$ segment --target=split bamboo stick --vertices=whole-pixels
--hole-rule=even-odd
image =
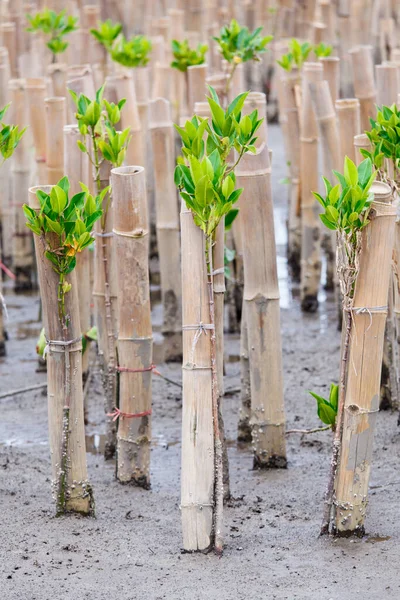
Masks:
[[[118,366],[119,378],[119,420],[117,439],[117,479],[122,483],[132,483],[146,489],[150,487],[151,404],[152,354],[152,334],[148,266],[148,246],[146,238],[149,232],[147,210],[145,172],[144,167],[120,167],[111,171],[111,183],[113,191],[114,215],[114,236],[118,286],[124,291],[119,296]]]
[[[283,384],[279,297],[276,258],[269,154],[267,144],[267,130],[266,122],[258,131],[257,152],[254,156],[244,155],[236,170],[238,187],[244,188],[240,201],[240,224],[242,232],[244,268],[244,302],[249,344],[251,399],[251,422],[254,456],[254,468],[286,467],[285,428],[285,418],[283,404]],[[264,101],[264,110],[258,112],[263,118],[266,113],[265,95],[262,94]]]
[[[53,269],[52,264],[45,256],[46,242],[42,237],[35,236],[35,249],[42,303],[44,324],[47,340],[47,362],[49,429],[53,484],[57,505],[57,513],[72,512],[87,515],[93,513],[94,509],[92,489],[88,480],[85,443],[82,377],[82,353],[77,286],[74,270],[68,276],[68,280],[72,287],[65,297],[65,310],[69,317],[68,325],[61,323],[58,313],[58,300],[59,278]],[[29,205],[36,210],[40,208],[36,193],[39,189],[47,193],[51,192],[51,186],[29,188]],[[48,234],[48,241],[52,248],[56,248],[58,243],[57,234]]]
[[[351,49],[349,52],[352,62],[352,66],[355,96],[359,99],[360,103],[361,126],[363,131],[369,129],[370,125],[369,119],[375,117],[376,111],[376,90],[375,85],[372,52],[372,47],[364,45]]]
[[[312,108],[309,86],[310,83],[317,83],[322,80],[323,72],[322,63],[304,63],[303,70],[302,95],[302,102],[300,118],[300,164],[301,200],[302,244],[301,251],[301,308],[307,312],[315,312],[318,307],[318,295],[321,272],[321,230],[318,205],[311,190],[317,190],[319,185],[318,172],[318,132],[316,120]]]
[[[370,217],[370,224],[364,229],[358,276],[355,287],[354,300],[352,311],[353,333],[350,341],[348,367],[345,396],[345,408],[340,461],[336,477],[335,524],[335,532],[339,535],[362,535],[364,531],[374,431],[379,405],[379,393],[384,334],[387,311],[388,292],[391,269],[391,262],[394,240],[396,208],[392,203],[393,199],[389,185],[380,182],[372,184],[371,191],[374,195]]]
[[[64,138],[63,129],[66,124],[66,97],[53,97],[45,99],[45,116],[46,138],[46,153],[47,183],[54,185],[64,176]]]
[[[150,102],[150,130],[154,162],[157,242],[160,267],[161,289],[163,308],[163,323],[162,332],[164,336],[165,360],[180,360],[182,356],[181,311],[180,237],[179,230],[179,219],[177,197],[173,179],[174,161],[174,133],[168,101],[161,98]]]

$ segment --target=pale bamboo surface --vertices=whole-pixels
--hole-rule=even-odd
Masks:
[[[336,532],[343,535],[351,533],[363,532],[367,501],[374,430],[379,404],[380,380],[385,326],[387,311],[388,293],[394,237],[396,212],[389,186],[382,183],[374,183],[371,189],[375,196],[369,224],[363,233],[359,270],[355,289],[353,307],[351,317],[353,321],[349,355],[341,455],[335,484],[336,506],[335,526]]]
[[[396,104],[398,95],[400,88],[400,80],[398,67],[394,64],[382,64],[375,67],[377,86],[377,102],[378,106],[391,106],[392,104]]]
[[[191,117],[196,102],[200,102],[204,101],[206,93],[206,80],[208,72],[208,64],[201,64],[203,65],[190,66],[187,71],[188,95],[188,108],[189,114]]]
[[[336,101],[335,106],[338,123],[339,140],[340,164],[344,164],[344,159],[346,155],[355,163],[356,157],[356,153],[354,143],[354,136],[361,134],[360,105],[359,100],[355,98],[349,98],[347,99],[341,99]]]
[[[182,299],[180,261],[180,243],[178,206],[176,190],[173,179],[174,163],[174,134],[170,111],[170,106],[167,100],[160,98],[150,103],[150,131],[154,160],[157,244],[158,248],[160,267],[161,291],[163,306],[163,323],[162,330],[165,340],[166,360],[178,359],[182,356],[181,309]]]
[[[377,101],[374,77],[374,71],[371,46],[362,45],[352,49],[349,52],[351,58],[354,88],[355,96],[359,99],[360,105],[361,126],[363,131],[369,129],[370,125],[369,119],[375,115],[376,110],[375,106]]]
[[[46,146],[46,127],[45,104],[45,99],[47,96],[47,83],[45,78],[28,78],[26,81],[26,97],[28,106],[29,124],[32,134],[35,151],[36,169],[36,177],[37,183],[46,182],[47,178],[46,163],[45,164],[47,151]]]
[[[182,312],[183,334],[183,388],[181,502],[183,546],[186,551],[207,550],[212,543],[214,492],[214,443],[212,413],[211,358],[210,330],[200,328],[200,324],[207,326],[210,322],[205,255],[205,239],[202,231],[195,225],[191,212],[182,200],[181,221],[182,266]]]
[[[44,326],[48,342],[47,365],[49,425],[49,433],[53,483],[55,494],[62,463],[66,462],[65,508],[67,512],[77,512],[89,515],[93,509],[93,503],[91,489],[88,479],[86,460],[83,404],[81,330],[80,331],[78,293],[75,272],[69,273],[67,281],[73,286],[65,297],[65,311],[70,317],[68,327],[63,327],[58,315],[58,288],[59,278],[52,268],[52,264],[45,256],[45,241],[35,235],[34,241],[42,303]],[[49,194],[52,186],[44,186],[29,189],[29,205],[35,209],[39,208],[36,192],[39,188]],[[62,454],[64,421],[68,417],[68,438],[66,446],[66,457]],[[57,244],[57,236],[47,235],[51,244]],[[69,403],[69,415],[65,414],[66,401]],[[65,342],[65,346],[51,342]]]
[[[46,183],[52,185],[57,184],[64,174],[64,127],[66,124],[66,97],[52,97],[45,99],[46,146],[46,157],[47,179]]]
[[[152,346],[152,335],[148,265],[148,249],[146,237],[149,233],[148,224],[145,172],[144,167],[118,167],[111,171],[111,183],[113,191],[114,224],[113,229],[118,287],[125,290],[119,297],[118,367],[121,371],[119,375],[119,408],[123,414],[119,418],[117,438],[117,479],[122,483],[133,483],[147,489],[150,485],[150,463],[151,421],[150,414],[130,418],[123,415],[151,412]]]
[[[360,149],[364,149],[370,151],[371,151],[371,145],[370,141],[368,137],[365,133],[354,135],[355,162],[355,164],[358,166],[364,159],[363,155],[361,154]]]

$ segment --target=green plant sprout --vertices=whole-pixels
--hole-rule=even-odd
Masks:
[[[44,10],[33,15],[28,14],[27,18],[30,24],[26,31],[32,32],[36,32],[40,31],[50,38],[46,44],[53,54],[53,64],[56,60],[56,55],[65,51],[69,44],[64,39],[68,34],[78,29],[78,18],[66,15],[65,10],[57,14],[55,11],[45,8]]]
[[[107,21],[100,22],[97,29],[93,28],[90,31],[91,35],[102,45],[108,50],[111,48],[114,42],[121,33],[122,31],[122,23],[115,23],[110,19],[105,20]]]
[[[314,397],[317,402],[317,410],[318,416],[322,422],[326,425],[330,426],[331,429],[334,430],[336,421],[338,406],[338,402],[339,386],[333,383],[332,382],[330,389],[329,399],[326,399],[311,391],[309,393]]]
[[[307,59],[313,48],[311,44],[307,42],[301,43],[297,39],[293,39],[288,43],[289,48],[289,52],[281,57],[277,62],[283,69],[289,72],[295,67],[296,67],[300,70]]]
[[[320,44],[316,45],[313,47],[313,51],[317,58],[329,57],[332,54],[333,48],[332,46],[324,44],[322,41]]]
[[[143,67],[147,65],[150,59],[150,53],[152,49],[152,43],[147,37],[140,35],[135,36],[129,41],[121,34],[117,38],[109,49],[112,60],[126,67],[134,68],[139,67]]]
[[[376,120],[370,118],[371,130],[366,132],[372,147],[372,152],[364,149],[360,150],[363,156],[370,159],[377,171],[377,176],[379,180],[384,181],[390,185],[393,189],[397,189],[397,186],[400,181],[400,111],[394,103],[391,107],[386,106],[378,107]],[[387,161],[389,161],[389,171]]]
[[[95,198],[84,191],[69,197],[69,181],[67,177],[63,177],[51,190],[50,195],[39,189],[36,193],[41,208],[38,212],[24,203],[23,210],[27,219],[26,226],[36,235],[43,238],[46,244],[45,256],[52,263],[54,271],[59,275],[58,296],[59,319],[65,329],[69,326],[70,317],[65,311],[65,296],[71,289],[71,284],[67,280],[68,274],[72,272],[76,265],[76,255],[86,247],[93,243],[94,239],[91,234],[94,224],[102,215],[101,205],[107,190],[103,190],[101,194]],[[58,245],[54,249],[54,233],[58,238]]]
[[[1,127],[0,132],[0,152],[3,159],[3,163],[12,156],[14,152],[26,130],[26,128],[19,130],[19,126],[11,125],[3,123],[3,119],[8,110],[10,106],[9,102],[0,112],[0,123]]]
[[[187,40],[186,39],[181,42],[174,40],[171,43],[174,60],[171,62],[171,67],[175,68],[182,72],[187,72],[188,67],[205,63],[205,56],[208,50],[208,46],[203,44],[199,44],[196,49],[191,49]]]
[[[345,400],[345,391],[347,367],[349,358],[349,349],[353,320],[352,315],[355,287],[359,271],[359,262],[361,249],[362,231],[368,224],[370,207],[373,197],[370,188],[377,174],[373,170],[372,160],[368,157],[357,167],[346,155],[343,174],[333,171],[339,183],[333,187],[325,177],[324,180],[326,193],[324,198],[319,193],[313,192],[324,211],[320,216],[322,223],[329,229],[337,232],[337,272],[343,300],[344,321],[346,326],[343,339],[339,386],[339,397],[330,472],[326,494],[321,534],[327,534],[329,530],[330,519],[334,490],[334,483],[340,454]]]
[[[236,188],[235,168],[245,153],[255,151],[256,132],[263,120],[258,118],[258,111],[244,116],[240,114],[249,92],[241,94],[224,110],[214,89],[209,87],[210,95],[207,99],[211,112],[211,122],[196,115],[182,127],[174,125],[183,142],[182,151],[174,175],[175,183],[187,207],[191,211],[194,222],[203,232],[205,237],[205,258],[207,274],[211,331],[212,411],[213,415],[216,464],[215,479],[215,510],[214,545],[216,553],[221,554],[223,545],[221,535],[223,494],[222,473],[222,446],[219,421],[219,403],[218,380],[216,368],[216,348],[215,325],[213,251],[216,229],[225,216],[229,227],[239,212],[234,206],[243,190]],[[234,148],[238,157],[234,165],[228,165],[228,157]]]
[[[238,64],[250,61],[260,61],[260,54],[265,52],[269,43],[273,38],[273,36],[267,36],[263,37],[261,34],[263,28],[259,27],[252,32],[246,27],[240,26],[238,22],[233,19],[230,24],[222,28],[220,32],[220,36],[212,38],[218,43],[220,53],[229,64],[229,69],[224,94],[226,99],[228,95],[233,77]]]

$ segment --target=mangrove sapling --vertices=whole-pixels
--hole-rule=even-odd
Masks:
[[[97,29],[94,28],[90,29],[90,34],[108,51],[111,49],[114,42],[121,33],[122,31],[122,23],[115,23],[110,19],[106,19],[108,20],[98,23]]]
[[[114,256],[112,250],[112,199],[108,186],[110,168],[121,166],[124,161],[130,133],[129,127],[120,133],[115,130],[115,126],[120,120],[120,112],[126,101],[122,99],[118,104],[110,103],[103,99],[104,86],[97,91],[95,100],[91,100],[83,94],[77,96],[73,91],[69,90],[77,108],[76,117],[80,132],[85,138],[85,143],[79,140],[78,146],[89,158],[93,171],[96,193],[105,199],[105,207],[101,218],[98,222],[95,234],[98,238],[98,242],[95,246],[95,284],[93,293],[99,340],[98,345],[103,361],[106,394],[105,401],[105,413],[110,414],[117,403],[116,390],[116,365],[117,305],[118,289],[116,279],[116,270],[113,264]],[[114,457],[116,443],[116,426],[111,417],[107,417],[107,440],[105,446],[105,459]]]
[[[217,42],[219,51],[228,64],[226,81],[222,99],[222,105],[226,107],[233,78],[238,65],[250,61],[261,61],[260,54],[266,52],[267,46],[273,38],[273,36],[268,36],[262,37],[261,34],[263,27],[259,27],[251,33],[247,27],[243,27],[233,18],[231,23],[221,29],[219,37],[212,38]]]
[[[40,32],[49,39],[46,43],[47,48],[52,52],[52,63],[57,62],[57,55],[64,52],[68,47],[68,43],[64,38],[70,33],[78,29],[77,24],[78,18],[66,15],[66,10],[57,14],[55,11],[45,8],[42,12],[39,12],[34,15],[26,15],[30,25],[26,30],[33,33]]]
[[[204,254],[198,257],[205,267],[199,270],[206,276],[208,292],[208,306],[200,306],[199,323],[186,323],[185,318],[185,302],[183,307],[184,317],[184,398],[193,400],[195,382],[187,377],[189,370],[194,377],[198,368],[194,356],[197,343],[202,336],[210,335],[210,362],[206,369],[211,371],[211,380],[202,378],[203,385],[211,384],[211,399],[215,464],[214,477],[214,493],[209,500],[213,511],[213,529],[194,533],[192,524],[187,519],[193,506],[203,506],[204,497],[197,498],[196,480],[192,481],[195,488],[187,490],[187,482],[192,476],[186,471],[193,468],[183,460],[182,491],[186,491],[182,503],[182,517],[185,550],[203,550],[213,542],[216,553],[221,553],[223,548],[222,527],[223,493],[222,444],[219,420],[219,398],[216,352],[213,249],[217,227],[225,215],[230,223],[239,212],[233,206],[243,190],[235,189],[235,168],[246,152],[254,152],[255,134],[262,121],[257,119],[257,110],[250,116],[241,117],[241,112],[247,93],[241,94],[224,110],[214,89],[210,88],[211,95],[208,100],[212,116],[211,122],[196,116],[183,127],[175,126],[183,141],[182,156],[175,171],[175,181],[188,212],[181,212],[193,217],[193,222],[202,231],[202,238],[194,240],[194,244],[202,239]],[[194,441],[189,441],[185,434],[186,428],[191,429],[189,406],[186,410],[183,424],[184,440],[183,454],[190,453],[195,461]],[[230,152],[235,148],[238,154],[235,164],[228,166],[227,162]],[[210,323],[202,323],[202,316],[206,312]],[[184,266],[183,275],[189,276],[189,272]],[[208,437],[211,432],[203,431],[203,436]],[[207,387],[202,391],[207,395]],[[206,142],[202,139],[206,133]]]
[[[34,233],[35,248],[43,308],[44,324],[47,338],[48,388],[50,443],[57,515],[72,511],[91,515],[94,507],[91,487],[87,479],[84,426],[81,352],[82,348],[77,288],[74,270],[77,254],[93,243],[94,239],[91,234],[94,224],[102,215],[102,196],[95,198],[83,192],[70,197],[68,179],[64,177],[57,185],[30,189],[29,206],[23,206],[28,228]]]
[[[152,48],[152,43],[146,36],[140,35],[135,36],[129,40],[126,39],[123,34],[120,34],[114,41],[112,45],[108,49],[110,55],[113,61],[129,68],[143,67],[147,65],[150,59],[150,55]]]
[[[326,193],[325,197],[313,192],[323,209],[320,218],[323,224],[329,229],[337,232],[337,272],[343,300],[343,320],[345,325],[342,349],[339,385],[339,398],[330,472],[326,494],[321,534],[329,534],[334,491],[334,484],[341,451],[342,434],[349,354],[349,349],[354,317],[353,313],[354,293],[359,267],[361,249],[362,231],[369,223],[369,214],[371,202],[373,198],[370,189],[376,175],[372,169],[372,163],[370,159],[366,159],[357,167],[346,155],[344,163],[344,170],[343,174],[333,171],[339,183],[334,186],[324,177]]]
[[[311,391],[309,393],[314,397],[317,402],[317,412],[318,416],[325,426],[323,427],[308,429],[300,429],[286,430],[285,434],[288,435],[295,433],[304,434],[311,434],[328,430],[335,431],[336,422],[338,405],[339,386],[333,383],[332,382],[330,389],[329,398],[327,399]]]

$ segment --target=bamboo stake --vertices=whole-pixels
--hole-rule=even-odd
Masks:
[[[90,167],[87,154],[83,154],[79,149],[77,145],[78,140],[83,141],[82,136],[77,125],[66,125],[64,128],[64,145],[65,149],[64,160],[64,171],[70,182],[70,194],[74,195],[81,192],[80,182],[85,182],[89,181],[90,175]],[[76,275],[78,290],[79,308],[80,328],[83,336],[91,328],[91,311],[92,291],[90,283],[90,272],[91,252],[88,248],[88,251],[77,254]],[[82,371],[84,380],[86,379],[89,367],[89,352],[87,351],[82,354]]]
[[[376,91],[374,79],[374,75],[372,53],[372,47],[363,45],[352,49],[349,52],[351,58],[354,84],[354,90],[355,96],[359,99],[360,103],[361,126],[363,131],[370,128],[369,118],[374,117],[376,112]]]
[[[362,149],[366,150],[371,151],[371,144],[369,139],[367,135],[365,133],[354,136],[355,161],[357,167],[364,159],[360,151]]]
[[[248,330],[251,391],[251,420],[255,468],[286,467],[285,430],[285,420],[283,404],[283,382],[280,325],[279,291],[277,275],[269,154],[267,144],[267,132],[266,123],[259,131],[257,143],[257,152],[256,156],[244,155],[236,170],[238,187],[244,188],[240,201],[240,212],[243,246],[244,274],[244,296],[246,321]],[[264,110],[259,114],[264,117],[266,110],[264,94]]]
[[[8,51],[10,68],[12,77],[16,78],[18,73],[17,62],[17,35],[15,23],[9,22],[4,23],[0,24],[0,34],[1,32],[2,45],[6,47]]]
[[[46,151],[47,183],[54,185],[64,176],[64,144],[63,129],[66,124],[66,97],[45,98]]]
[[[188,105],[189,113],[192,114],[196,102],[203,102],[206,94],[206,80],[208,72],[208,64],[201,64],[203,65],[190,66],[187,71],[188,85]]]
[[[396,210],[390,188],[385,183],[374,183],[371,189],[375,197],[370,218],[370,223],[363,232],[359,271],[356,282],[353,307],[351,315],[353,333],[349,345],[349,357],[346,386],[345,407],[340,461],[336,477],[335,521],[334,530],[337,535],[363,535],[371,461],[374,430],[379,404],[379,389],[388,293],[394,237]]]
[[[181,360],[182,354],[181,311],[180,237],[179,230],[179,219],[176,192],[173,180],[174,160],[174,134],[168,101],[161,98],[150,103],[150,132],[153,149],[154,163],[157,242],[160,266],[161,290],[163,309],[163,323],[162,332],[164,336],[165,356],[166,360]]]
[[[318,133],[316,120],[312,110],[309,88],[309,83],[316,83],[322,80],[322,63],[304,63],[303,70],[302,101],[300,120],[300,164],[301,198],[302,239],[301,258],[301,308],[307,312],[315,312],[318,307],[318,294],[321,271],[321,258],[320,254],[321,242],[321,228],[318,213],[318,205],[311,191],[318,189]]]
[[[41,181],[46,181],[47,175],[45,159],[46,155],[46,128],[45,105],[45,99],[47,95],[46,79],[42,78],[28,78],[26,81],[26,96],[28,105],[29,117],[29,122],[32,133],[33,141],[35,149],[36,173],[37,184]]]
[[[396,104],[398,92],[400,88],[400,81],[398,67],[394,64],[384,64],[376,66],[377,92],[377,102],[378,106],[391,106],[392,104]]]
[[[131,483],[147,489],[150,487],[151,398],[152,358],[152,337],[148,264],[148,247],[146,237],[149,233],[147,210],[145,172],[143,167],[120,167],[111,171],[111,183],[113,191],[115,249],[118,285],[124,291],[119,297],[118,369],[119,375],[119,421],[117,440],[117,479],[122,483]]]
[[[330,94],[332,99],[333,105],[339,97],[340,81],[340,58],[333,56],[329,56],[327,57],[322,57],[320,60],[323,66],[323,79],[327,81],[329,85]]]
[[[340,164],[343,164],[346,154],[355,163],[356,157],[354,142],[354,136],[361,134],[360,109],[360,104],[358,99],[354,98],[350,98],[335,101],[336,114],[337,114],[339,134],[339,150],[340,154],[339,158]]]
[[[21,190],[29,189],[30,181],[29,138],[24,135],[16,149],[12,160],[11,173],[11,191],[12,205],[14,209],[13,246],[13,265],[16,277],[14,284],[14,291],[19,292],[32,288],[34,263],[32,248],[32,234],[25,226],[25,219],[22,209],[23,202],[21,196]],[[15,79],[9,81],[9,86],[12,104],[12,122],[18,123],[22,129],[28,122],[27,107],[25,89],[25,80]]]
[[[181,503],[183,546],[186,551],[208,550],[212,543],[215,470],[214,462],[214,445],[212,407],[212,392],[210,314],[208,299],[206,263],[204,259],[205,251],[205,239],[203,233],[194,223],[191,212],[182,201],[181,219],[182,269],[182,312],[183,334],[183,393]]]
[[[87,473],[84,424],[81,352],[81,338],[76,278],[74,272],[67,276],[72,287],[65,297],[65,309],[70,318],[68,324],[61,323],[58,313],[58,298],[59,278],[53,269],[51,262],[45,257],[46,243],[42,237],[35,236],[35,249],[43,310],[44,325],[48,342],[47,364],[50,449],[52,464],[53,484],[56,501],[57,514],[73,512],[89,515],[94,511],[93,495]],[[50,194],[51,186],[29,189],[29,205],[36,210],[40,208],[36,193],[38,188]],[[56,234],[48,235],[48,240],[53,248],[57,247],[58,241]]]
[[[67,65],[62,63],[55,63],[48,66],[47,70],[47,74],[50,78],[52,80],[54,96],[59,97],[66,97],[67,92],[66,87]]]
[[[10,181],[10,172],[6,169],[0,169],[0,198],[1,220],[1,250],[3,255],[2,260],[10,265],[12,262],[13,233],[14,221],[14,211],[11,204]],[[8,52],[6,48],[0,46],[0,98],[2,107],[6,106],[10,101],[10,92],[8,84],[11,76],[10,71]],[[8,115],[5,117],[6,123]]]

